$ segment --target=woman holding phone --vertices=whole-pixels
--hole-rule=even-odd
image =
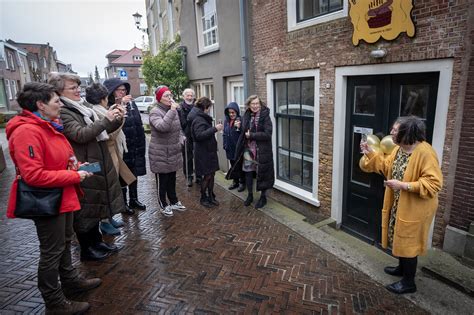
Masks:
[[[150,169],[155,174],[155,178],[157,182],[159,194],[159,201],[162,214],[166,216],[173,216],[173,210],[183,211],[187,210],[178,199],[176,192],[176,172],[182,165],[182,149],[181,141],[183,138],[179,116],[177,110],[179,106],[173,99],[173,95],[167,86],[159,86],[155,91],[157,106],[152,109],[149,116],[151,131],[151,137],[149,147],[149,157]]]
[[[63,132],[73,148],[78,160],[92,163],[98,161],[101,165],[101,172],[85,180],[80,184],[85,196],[81,200],[81,210],[74,214],[74,227],[81,250],[81,260],[102,260],[112,253],[118,251],[117,246],[103,242],[99,227],[100,219],[105,219],[115,214],[125,211],[125,205],[123,201],[119,180],[110,154],[107,147],[108,135],[118,129],[122,124],[124,112],[118,108],[107,110],[103,118],[99,118],[90,104],[80,97],[80,86],[81,82],[79,76],[67,73],[50,73],[49,83],[53,85],[58,93],[64,106],[61,108],[60,115],[64,128]]]

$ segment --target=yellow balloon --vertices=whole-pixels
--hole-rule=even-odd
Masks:
[[[375,135],[367,135],[367,144],[370,146],[376,146],[378,147],[380,143],[380,139]]]
[[[364,155],[360,158],[359,162],[359,166],[362,171],[363,169],[364,159],[365,159]]]
[[[391,135],[386,135],[380,142],[380,148],[385,154],[389,154],[392,152],[396,145],[394,143]]]
[[[370,147],[372,148],[374,152],[378,153],[383,152],[380,146],[371,145]]]

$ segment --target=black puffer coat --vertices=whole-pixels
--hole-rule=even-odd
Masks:
[[[126,137],[127,146],[128,152],[123,154],[123,159],[124,161],[135,176],[141,176],[146,174],[146,158],[145,160],[146,146],[145,133],[140,113],[134,101],[127,105],[127,117],[122,129]]]
[[[242,172],[243,153],[247,139],[244,132],[250,129],[250,138],[247,140],[256,140],[257,150],[257,155],[256,159],[258,163],[256,176],[257,182],[257,191],[269,189],[273,187],[275,181],[272,144],[272,131],[273,127],[270,117],[270,110],[265,106],[261,109],[259,121],[258,121],[257,126],[250,126],[251,116],[251,110],[247,109],[243,116],[242,127],[241,126],[242,132],[239,138],[236,148],[236,153],[234,157],[237,162],[226,175],[226,179],[237,178],[236,174]]]
[[[120,127],[121,123],[118,119],[111,122],[106,118],[96,121],[89,125],[85,123],[83,115],[76,109],[72,107],[66,100],[62,99],[64,105],[60,111],[60,116],[63,122],[64,130],[64,134],[70,143],[78,160],[82,162],[100,162],[101,166],[101,172],[82,181],[80,185],[84,192],[84,198],[80,199],[81,209],[74,214],[74,227],[77,233],[85,233],[97,225],[99,218],[107,218],[111,215],[126,211],[118,176],[108,149],[106,141],[97,141],[96,136],[105,130],[110,133]],[[84,105],[91,108],[86,102]]]
[[[212,126],[212,117],[195,107],[197,109],[195,118],[193,120],[191,127],[191,132],[194,143],[195,161],[195,171],[198,176],[211,174],[219,170],[217,151],[218,150],[217,143],[215,136],[217,129]]]
[[[141,176],[146,174],[146,158],[145,160],[146,146],[145,133],[140,113],[134,101],[128,103],[126,107],[127,111],[127,117],[122,129],[125,134],[128,152],[124,152],[123,159],[124,161],[135,176]],[[112,78],[104,81],[104,85],[108,91],[108,100],[109,106],[115,104],[114,92],[117,88],[123,85],[127,91],[127,95],[130,94],[130,84],[117,78]]]

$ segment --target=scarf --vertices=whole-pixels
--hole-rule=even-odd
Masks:
[[[128,151],[127,147],[125,134],[123,132],[121,128],[115,139],[115,141],[117,146],[119,150],[119,152],[123,152],[127,153]],[[105,108],[101,105],[93,105],[93,109],[97,114],[100,118],[101,118],[105,117],[107,113],[107,109]]]
[[[33,114],[42,119],[46,121],[57,131],[61,133],[63,132],[64,128],[62,124],[62,121],[58,118],[54,120],[51,120],[43,116],[38,111],[34,111]]]
[[[83,115],[86,125],[91,125],[94,121],[99,120],[99,118],[96,112],[90,108],[84,105],[84,100],[81,99],[81,101],[77,102],[63,96],[60,97],[60,98],[77,110]],[[96,140],[99,141],[105,141],[109,139],[107,132],[105,130],[96,136]]]

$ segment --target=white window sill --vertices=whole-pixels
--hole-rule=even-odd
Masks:
[[[219,46],[215,47],[212,48],[208,49],[207,49],[203,51],[198,54],[197,53],[197,57],[203,56],[208,54],[216,52],[220,50]]]

